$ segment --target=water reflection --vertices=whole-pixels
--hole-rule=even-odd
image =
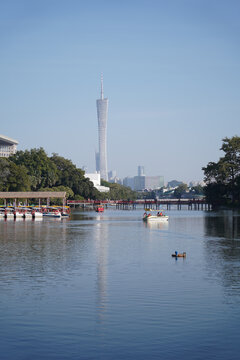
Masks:
[[[153,230],[157,229],[162,230],[167,230],[168,228],[168,224],[170,223],[166,222],[146,222],[144,221],[143,223],[146,228],[153,229]]]
[[[66,271],[74,271],[76,261],[81,261],[81,251],[84,247],[84,241],[81,242],[84,229],[77,230],[68,225],[68,221],[55,221],[59,219],[46,219],[39,221],[34,220],[28,221],[23,220],[19,221],[8,221],[0,223],[0,279],[3,280],[4,276],[8,277],[11,273],[15,280],[23,281],[33,283],[35,288],[36,283],[46,282],[50,282],[54,281],[54,276],[59,277],[65,270],[65,276],[69,275]]]
[[[76,211],[72,212],[71,219],[75,221],[78,220],[81,225],[81,228],[89,227],[90,233],[94,243],[94,249],[96,260],[96,302],[96,309],[99,323],[103,323],[106,311],[107,301],[107,291],[108,271],[107,273],[108,265],[108,257],[109,235],[109,228],[110,218],[106,215],[108,214],[96,213],[94,211],[82,212]],[[89,250],[89,243],[88,245],[88,252]]]
[[[97,276],[97,299],[98,319],[101,323],[103,321],[106,309],[107,299],[107,279],[108,257],[108,222],[101,222],[102,216],[97,214],[96,218],[97,222],[94,228],[94,234],[96,250]]]
[[[240,239],[240,218],[238,214],[235,214],[231,211],[227,211],[211,216],[206,216],[205,219],[205,231],[207,236],[222,237],[224,237],[230,239]]]
[[[226,295],[240,295],[240,221],[240,217],[229,210],[228,212],[220,213],[205,217],[205,234],[206,238],[205,242],[206,258],[208,263],[209,277],[217,276],[221,281]]]
[[[178,352],[185,359],[216,358],[221,360],[238,358],[239,303],[240,299],[239,280],[239,240],[236,236],[228,237],[229,231],[220,230],[215,218],[220,216],[226,225],[229,221],[219,214],[213,215],[194,212],[172,212],[169,223],[148,225],[142,222],[140,212],[108,211],[103,214],[73,212],[70,219],[58,222],[48,219],[42,221],[0,222],[0,288],[1,294],[0,309],[2,352],[6,359],[106,359],[173,359]],[[170,255],[175,249],[186,250],[188,257],[175,260]],[[223,300],[222,288],[226,296]]]

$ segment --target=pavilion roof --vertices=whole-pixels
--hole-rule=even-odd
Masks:
[[[59,192],[49,191],[43,192],[44,191],[40,192],[0,192],[0,198],[3,199],[8,199],[12,198],[16,199],[25,198],[23,199],[42,198],[65,198],[66,196],[66,192]]]

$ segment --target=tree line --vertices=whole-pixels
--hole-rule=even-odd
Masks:
[[[222,145],[220,149],[224,153],[222,157],[216,162],[209,162],[206,167],[203,167],[204,175],[205,176],[204,180],[206,184],[205,190],[205,194],[208,201],[215,207],[223,206],[240,207],[240,137],[234,136],[231,138],[226,137],[221,141],[223,141]]]
[[[0,158],[0,191],[66,191],[68,198],[77,200],[86,199],[102,200],[106,199],[115,200],[119,199],[126,200],[134,200],[138,197],[136,192],[122,185],[109,183],[102,180],[102,185],[110,187],[109,193],[100,193],[89,179],[84,177],[84,171],[72,163],[73,162],[53,152],[52,156],[48,156],[43,148],[20,151],[8,158]],[[221,206],[240,206],[240,137],[234,135],[232,138],[224,137],[221,149],[224,155],[216,162],[209,162],[206,167],[201,168],[204,172],[204,180],[206,184],[204,191],[207,199],[214,207]],[[186,190],[183,183],[176,191],[175,196],[181,197]],[[193,189],[197,193],[198,189]]]
[[[85,172],[81,169],[76,167],[71,161],[55,153],[49,157],[43,148],[39,148],[24,151],[20,151],[8,158],[0,158],[0,191],[66,191],[67,198],[76,200],[87,199],[101,200],[106,199],[134,198],[136,194],[129,189],[117,184],[107,184],[110,188],[110,192],[106,193],[100,193],[89,179],[84,176]]]

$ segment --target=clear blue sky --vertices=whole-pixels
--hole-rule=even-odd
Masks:
[[[18,140],[20,149],[43,147],[49,155],[54,152],[72,160],[79,167],[86,164],[88,172],[95,171],[95,151],[98,147],[96,101],[100,94],[100,74],[104,75],[104,95],[109,98],[108,141],[108,169],[116,169],[120,177],[137,175],[137,165],[144,165],[146,175],[164,175],[166,182],[175,179],[186,181],[203,179],[202,169],[208,162],[218,160],[223,136],[239,135],[240,101],[240,0],[123,0],[119,1],[105,0],[0,0],[0,133]]]

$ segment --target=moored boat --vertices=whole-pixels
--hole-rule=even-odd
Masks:
[[[61,212],[59,210],[55,209],[45,209],[45,210],[42,214],[42,216],[47,217],[57,218],[61,218]]]
[[[96,207],[95,211],[98,212],[104,212],[104,207],[100,205]]]
[[[6,208],[4,213],[4,217],[7,219],[14,219],[14,214],[13,209],[8,209]]]
[[[60,212],[61,210],[61,216],[64,218],[66,218],[70,216],[70,208],[68,206],[65,206],[57,208],[59,209]]]
[[[35,219],[42,219],[43,217],[43,213],[39,211],[33,210],[32,213],[32,218]]]
[[[69,217],[69,213],[67,213],[63,211],[62,213],[61,211],[61,216],[64,217]]]
[[[25,219],[32,219],[32,209],[29,207],[21,207],[22,217]]]
[[[13,215],[14,213],[14,217],[15,219],[18,218],[22,218],[23,217],[23,213],[22,212],[18,210],[14,210]]]
[[[26,219],[32,219],[33,217],[32,212],[26,210],[26,211],[23,212],[23,218]]]

